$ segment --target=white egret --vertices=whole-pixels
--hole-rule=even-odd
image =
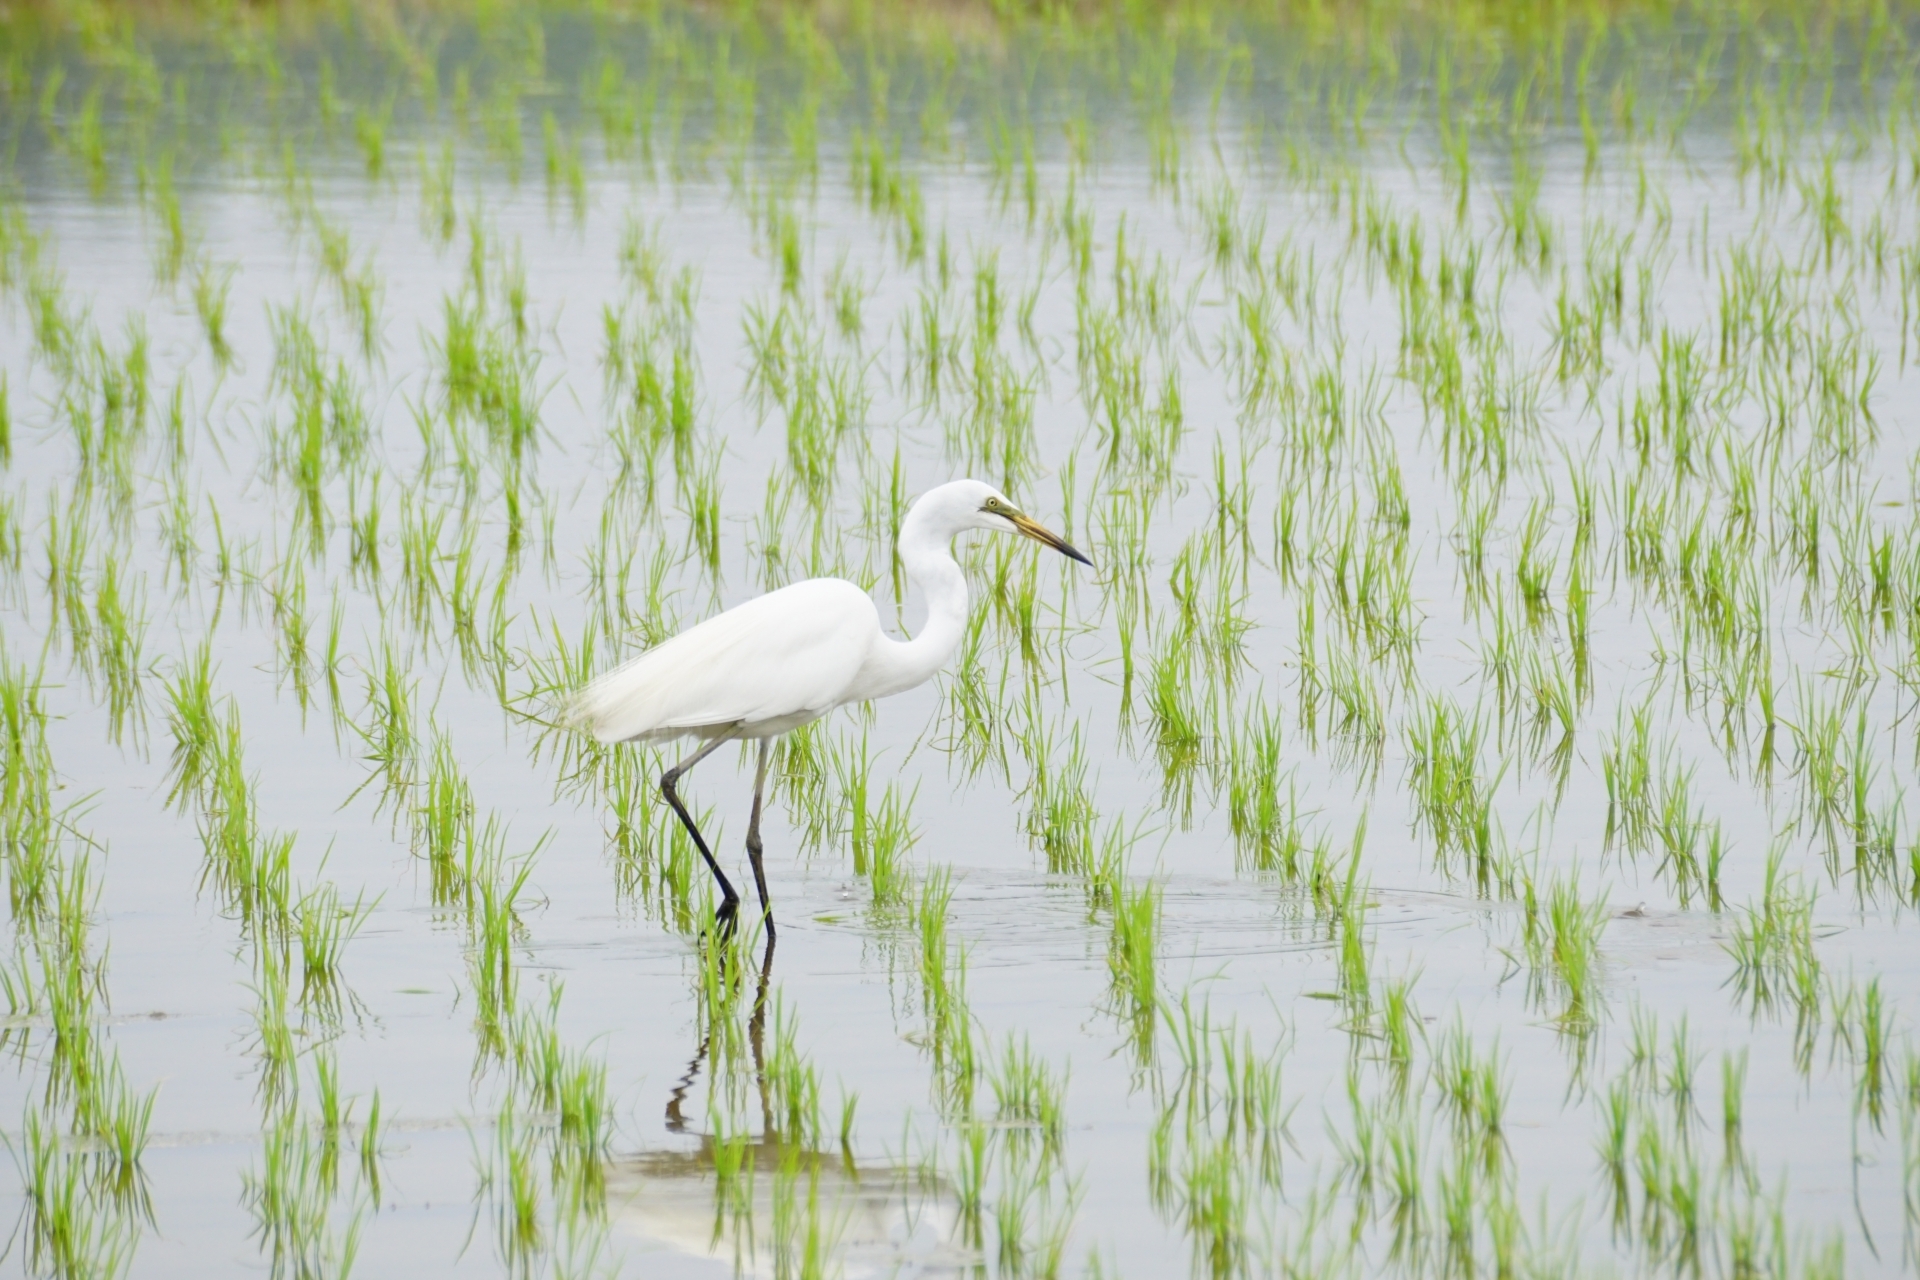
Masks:
[[[604,743],[700,738],[705,742],[661,776],[661,789],[721,888],[720,920],[730,924],[740,900],[679,796],[675,785],[687,771],[728,740],[758,740],[758,757],[746,846],[769,935],[773,933],[759,831],[770,740],[847,705],[896,694],[923,684],[945,665],[961,641],[967,622],[968,596],[963,571],[950,552],[951,539],[970,529],[1023,534],[1087,565],[1088,558],[1020,511],[990,484],[960,479],[928,491],[913,504],[899,530],[898,551],[907,573],[927,598],[927,616],[918,636],[903,642],[884,633],[876,606],[864,590],[843,578],[810,579],[775,590],[711,617],[590,682],[567,704],[565,721]]]

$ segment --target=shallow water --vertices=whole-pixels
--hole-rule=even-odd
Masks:
[[[1785,178],[1770,183],[1741,148],[1731,88],[1694,121],[1623,133],[1616,112],[1591,169],[1579,127],[1563,117],[1520,130],[1552,249],[1513,235],[1527,182],[1492,124],[1463,212],[1408,68],[1347,148],[1265,82],[1216,112],[1190,90],[1170,116],[1183,138],[1178,185],[1106,96],[1031,107],[1033,214],[987,161],[996,116],[956,107],[945,155],[921,140],[897,170],[924,195],[925,247],[911,254],[859,183],[857,94],[820,118],[817,173],[797,174],[773,123],[811,73],[759,48],[761,135],[658,170],[594,145],[593,122],[560,100],[580,185],[541,182],[539,118],[526,107],[527,161],[516,181],[477,125],[402,112],[371,178],[343,119],[295,148],[290,176],[269,128],[229,105],[226,155],[180,144],[179,213],[210,271],[233,268],[224,368],[191,290],[156,280],[165,220],[131,178],[143,141],[131,115],[106,117],[124,151],[97,188],[70,144],[79,83],[52,125],[17,95],[1,328],[19,556],[6,567],[6,661],[40,668],[46,742],[73,834],[55,843],[96,887],[87,952],[101,965],[95,1057],[156,1095],[135,1194],[116,1199],[75,1110],[46,1002],[16,1008],[0,1116],[44,1115],[133,1274],[1903,1273],[1920,1203],[1920,1062],[1911,1039],[1916,834],[1899,798],[1911,773],[1920,543],[1913,537],[1914,379],[1906,366],[1920,284],[1911,112],[1843,98],[1834,118],[1778,134]],[[779,945],[704,943],[705,884],[678,904],[659,886],[675,845],[641,751],[636,774],[613,781],[540,723],[564,681],[544,665],[598,631],[594,670],[642,642],[812,570],[848,574],[891,602],[889,501],[969,470],[1089,551],[1087,573],[1045,551],[974,544],[990,731],[974,755],[951,719],[959,677],[836,717],[788,756],[765,836]],[[241,729],[259,828],[293,835],[292,879],[374,905],[346,949],[332,1003],[270,1008],[260,920],[210,871],[211,790],[175,792],[168,683],[203,641]],[[488,1048],[473,894],[438,893],[424,835],[431,754],[439,736],[471,791],[468,832],[499,817],[505,855],[530,857],[507,965],[526,1027],[549,1009],[569,1063],[601,1064],[612,1114],[590,1145],[597,1174],[566,1166],[567,1124]],[[653,494],[620,478],[619,423],[632,388],[609,391],[607,315],[686,332],[695,396],[689,431],[653,436]],[[449,398],[447,308],[464,305],[527,361],[539,436],[516,455]],[[302,392],[284,337],[289,307],[310,324],[325,378],[344,377],[369,438],[352,457],[330,456],[314,489],[325,511],[317,552],[287,448]],[[1410,735],[1431,723],[1434,698],[1487,726],[1470,792],[1488,796],[1478,866],[1437,848]],[[95,619],[110,564],[145,628],[135,705],[117,732],[99,647],[80,644],[49,583],[49,529],[80,528],[83,612]],[[1814,995],[1754,1012],[1728,946],[1769,892],[1813,890]],[[319,1134],[322,1063],[338,1063],[338,1150],[296,1246],[261,1205],[268,1130]],[[1572,1017],[1548,961],[1530,962],[1529,905],[1559,876],[1605,916],[1593,993]],[[1466,352],[1462,386],[1490,372],[1502,468],[1464,460],[1413,367],[1449,325]],[[971,1102],[949,1084],[916,905],[939,867],[975,1052]],[[1637,849],[1616,827],[1605,755],[1642,707],[1661,775],[1687,774],[1662,827]],[[151,399],[123,480],[84,456],[108,361],[143,324]],[[1197,599],[1193,645],[1205,646],[1217,601],[1245,628],[1237,655],[1196,652],[1173,680],[1201,724],[1191,769],[1166,759],[1152,678]],[[1115,885],[1158,886],[1157,1011],[1143,1020],[1111,965]],[[1031,450],[1007,476],[963,445],[982,369],[1030,395]],[[1605,368],[1559,377],[1558,302],[1590,298],[1589,270],[1620,263],[1618,316],[1602,325]],[[912,846],[891,889],[856,850],[846,761],[870,758],[868,808],[905,803]],[[740,850],[752,759],[722,749],[687,784],[731,870]],[[385,653],[412,684],[419,751],[387,789],[371,755]],[[1779,348],[1731,348],[1726,286],[1738,254],[1778,286]],[[821,400],[768,397],[749,336],[785,310]],[[1236,777],[1293,817],[1300,865],[1264,866],[1230,817]],[[1771,738],[1755,693],[1717,691],[1731,677],[1704,620],[1755,618],[1740,652],[1763,655],[1779,691]],[[1369,633],[1360,562],[1401,549],[1410,637]],[[1484,1133],[1446,1101],[1449,1044],[1494,1065],[1499,1121]],[[1090,350],[1106,333],[1126,374],[1140,373],[1137,431],[1115,448]],[[65,363],[33,323],[32,263],[57,271],[83,356]],[[1086,839],[1123,852],[1122,873],[1045,853],[1084,828],[1034,816],[1048,796],[1087,804]],[[856,386],[810,492],[790,424]],[[1011,1103],[1009,1055],[1031,1053],[1063,1098],[1056,1130]],[[458,228],[442,241],[423,215],[422,174],[455,138]],[[1754,567],[1749,603],[1717,606],[1687,538]],[[1823,714],[1835,725],[1836,794],[1861,808],[1806,816]],[[327,257],[378,283],[370,357]],[[1609,1096],[1633,1107],[1618,1211],[1602,1151]],[[555,17],[548,79],[558,85],[588,66],[582,24]],[[57,1271],[35,1251],[27,1159],[8,1188],[23,1217],[7,1265]],[[926,109],[925,63],[882,40],[904,86],[890,119]],[[471,531],[477,661],[462,662],[460,539]],[[1031,659],[993,582],[1038,586]],[[1167,370],[1178,370],[1179,423],[1165,458],[1149,456]],[[1532,510],[1548,595],[1531,622],[1520,585]],[[631,786],[650,815],[623,853],[606,791]],[[922,345],[930,306],[959,337],[928,391]],[[1380,701],[1376,738],[1340,703],[1342,663]],[[405,528],[442,519],[422,606]],[[1247,316],[1267,307],[1272,395],[1252,381]],[[1278,1053],[1278,1096],[1265,1111],[1230,1077]],[[778,1107],[783,1070],[813,1071],[819,1119]],[[1264,710],[1280,726],[1281,771],[1252,769],[1251,727]],[[716,492],[718,572],[702,568],[694,490]],[[14,953],[37,965],[52,935],[15,900]],[[1411,987],[1410,1058],[1395,1067],[1389,985]],[[1485,584],[1476,591],[1461,532],[1489,501]],[[1006,310],[980,356],[981,265],[991,263]],[[1629,495],[1666,493],[1648,570]],[[378,571],[355,567],[354,514],[377,504]],[[1570,629],[1569,576],[1584,555],[1592,616],[1579,646]],[[794,219],[800,266],[790,293],[765,228]],[[862,282],[858,336],[835,329],[835,278]],[[293,1028],[291,1079],[275,1075],[261,1021]],[[1849,606],[1887,539],[1886,605]],[[1689,407],[1675,408],[1675,342],[1699,346]],[[1674,869],[1716,831],[1726,852],[1712,877]],[[1795,556],[1794,502],[1814,502],[1815,560]],[[1125,663],[1131,553],[1147,602]],[[1536,689],[1575,687],[1568,738]],[[1723,1064],[1743,1070],[1744,1121],[1728,1122]],[[632,225],[648,228],[659,270],[633,268]],[[288,659],[288,617],[314,629],[305,663]],[[998,449],[1015,436],[1002,398],[983,418]],[[602,588],[590,568],[600,547],[632,577]],[[1135,552],[1114,529],[1143,505],[1152,513]],[[1737,462],[1758,474],[1744,543]],[[176,493],[196,545],[167,548]],[[963,1192],[970,1149],[984,1152],[976,1204]],[[1651,406],[1647,449],[1633,443],[1635,397]],[[1281,511],[1304,531],[1283,571]],[[1246,492],[1243,540],[1219,478]],[[1382,478],[1397,467],[1403,534]],[[1199,564],[1197,592],[1180,577],[1183,550]]]

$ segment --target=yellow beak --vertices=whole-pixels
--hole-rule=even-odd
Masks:
[[[1088,558],[1058,536],[1031,518],[1021,513],[1014,512],[1006,514],[1020,533],[1060,552],[1071,559],[1091,567],[1092,563]]]

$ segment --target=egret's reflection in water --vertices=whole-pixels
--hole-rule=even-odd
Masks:
[[[733,1135],[702,1132],[683,1114],[687,1096],[707,1065],[712,1035],[705,1036],[666,1105],[667,1128],[687,1139],[687,1144],[616,1160],[608,1170],[608,1204],[617,1229],[660,1252],[722,1262],[744,1277],[835,1273],[850,1280],[870,1276],[932,1276],[958,1274],[981,1263],[980,1254],[957,1245],[958,1199],[947,1182],[929,1169],[855,1160],[849,1152],[834,1154],[782,1137],[773,1124],[765,1071],[764,1027],[774,947],[769,941],[760,968],[746,1037],[763,1117],[758,1132]]]

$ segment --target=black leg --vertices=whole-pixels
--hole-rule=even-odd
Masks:
[[[721,888],[723,901],[715,917],[726,927],[731,928],[740,898],[717,862],[691,816],[677,794],[676,785],[680,777],[729,739],[731,734],[713,738],[684,760],[667,770],[662,776],[660,786],[662,793],[676,813]]]
[[[757,889],[769,944],[774,940],[775,930],[763,866],[760,826],[769,755],[769,740],[763,737],[759,742],[755,783],[746,845]]]

